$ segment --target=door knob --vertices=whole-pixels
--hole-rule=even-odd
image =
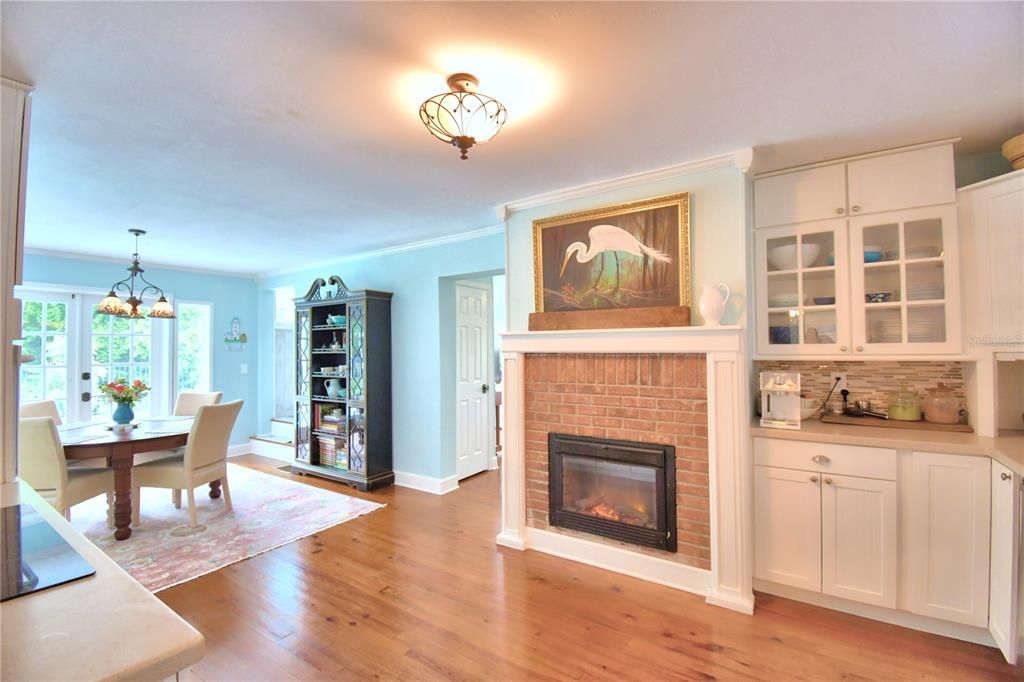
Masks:
[[[816,476],[812,476],[811,475],[810,480],[813,483],[817,483],[818,481],[818,477]]]
[[[847,351],[847,346],[845,345],[841,345],[840,348],[841,351]]]
[[[837,215],[841,215],[844,213],[844,209],[842,208],[838,208],[834,210]]]
[[[1011,480],[1011,475],[1004,472],[1000,474],[1001,480],[1007,481],[1006,480]]]
[[[862,352],[863,350],[863,346],[860,346],[860,345],[856,347],[856,349],[858,352]]]
[[[832,479],[830,478],[825,478],[824,481],[827,485],[831,485],[832,483]]]
[[[481,393],[482,393],[486,394],[489,390],[489,386],[487,384],[483,384],[481,387]]]

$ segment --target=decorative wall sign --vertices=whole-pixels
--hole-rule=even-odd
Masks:
[[[225,347],[227,351],[243,351],[247,342],[247,334],[241,331],[240,319],[236,317],[232,319],[230,331],[224,336]]]
[[[534,221],[535,299],[537,312],[620,309],[677,306],[690,306],[690,258],[689,193],[681,193]]]

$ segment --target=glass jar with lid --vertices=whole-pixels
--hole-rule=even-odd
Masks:
[[[917,392],[907,387],[902,387],[889,394],[888,399],[888,418],[892,420],[907,421],[921,421],[921,402]]]
[[[960,400],[953,392],[951,388],[940,382],[936,387],[926,391],[923,405],[924,417],[925,421],[943,424],[957,424],[960,420]]]

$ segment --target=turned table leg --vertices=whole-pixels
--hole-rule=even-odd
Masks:
[[[131,478],[133,459],[133,454],[130,446],[115,445],[110,458],[115,478],[115,496],[114,505],[115,539],[120,541],[128,539],[131,535],[131,495],[132,491]]]
[[[221,482],[219,478],[215,480],[210,482],[209,485],[209,497],[212,499],[216,499],[220,498],[221,494]]]

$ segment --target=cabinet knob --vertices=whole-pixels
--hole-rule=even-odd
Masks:
[[[817,455],[812,457],[812,461],[819,464],[825,464],[830,463],[831,459],[826,456],[822,455]]]
[[[851,211],[854,212],[859,212],[861,209],[862,208],[858,205],[854,205],[851,207]]]
[[[1001,480],[1002,480],[1006,481],[1011,479],[1011,475],[1007,473],[1004,472],[1000,474]]]
[[[832,484],[832,480],[833,479],[825,477],[824,481],[827,485],[831,485]]]
[[[856,348],[856,351],[861,352],[864,350],[863,346],[858,345]]]
[[[835,209],[835,213],[838,215],[842,215],[845,212],[843,208],[840,207]]]
[[[818,481],[818,477],[816,476],[812,476],[811,475],[810,480],[813,483],[817,483]]]
[[[847,351],[847,346],[845,345],[841,345],[840,348],[841,351]]]

